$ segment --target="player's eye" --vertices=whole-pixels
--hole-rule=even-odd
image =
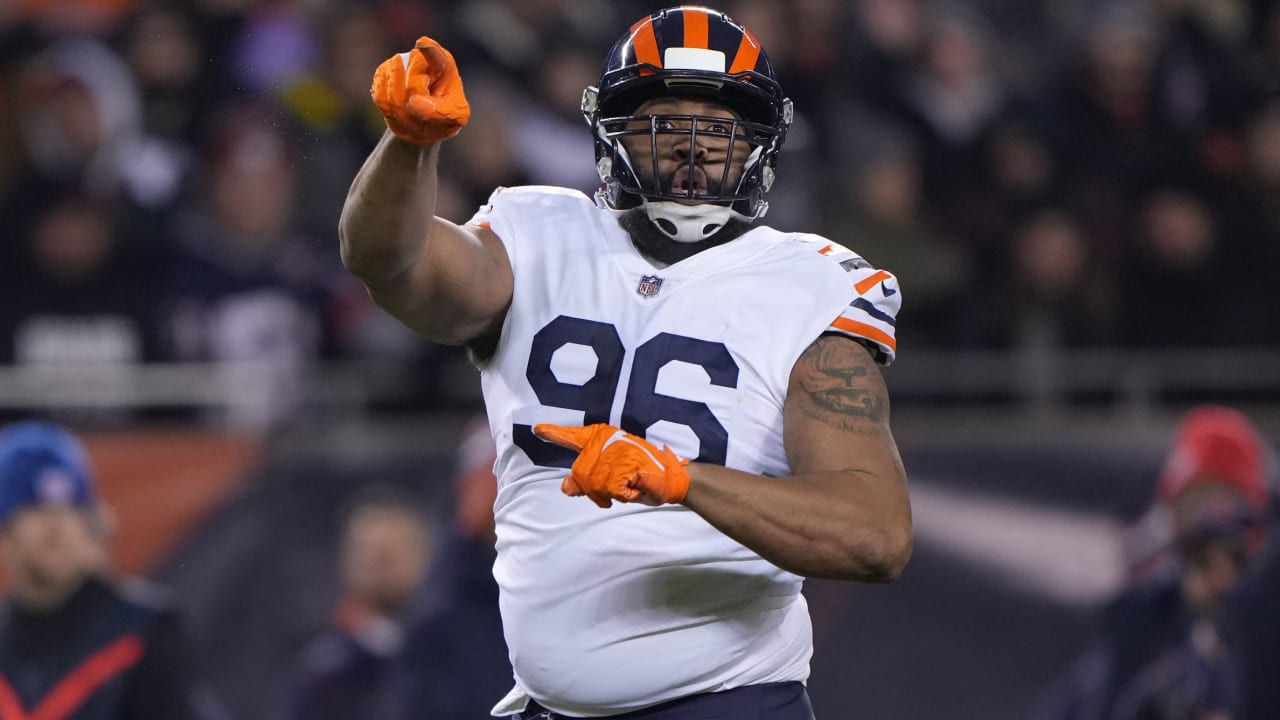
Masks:
[[[716,122],[707,124],[705,130],[712,133],[727,135],[730,134],[731,130],[730,126],[725,123]]]
[[[673,122],[664,118],[655,118],[654,124],[657,130],[672,130],[676,128]]]

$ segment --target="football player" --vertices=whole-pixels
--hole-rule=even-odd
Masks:
[[[469,346],[480,365],[487,415],[497,447],[496,576],[515,686],[492,712],[528,719],[566,717],[809,719],[813,714],[804,688],[812,649],[811,624],[800,587],[805,576],[877,582],[895,580],[911,556],[912,532],[905,473],[889,426],[889,400],[879,367],[895,357],[894,325],[901,298],[895,278],[834,241],[759,224],[793,112],[763,49],[751,33],[719,11],[684,5],[636,21],[609,52],[598,86],[586,89],[581,105],[593,135],[601,186],[594,199],[572,190],[550,187],[502,188],[463,226],[434,216],[437,162],[443,142],[464,128],[470,113],[454,58],[429,37],[378,67],[371,92],[390,129],[353,182],[340,224],[343,260],[381,306],[430,339]]]

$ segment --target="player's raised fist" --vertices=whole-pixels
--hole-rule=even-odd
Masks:
[[[453,56],[435,40],[424,36],[418,39],[413,50],[395,55],[381,64],[375,73],[371,89],[373,100],[384,115],[389,129],[402,140],[418,146],[432,145],[456,135],[469,120],[470,110]]]

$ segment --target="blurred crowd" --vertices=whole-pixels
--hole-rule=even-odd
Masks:
[[[1123,587],[1098,609],[1095,636],[1088,647],[1045,692],[1035,717],[1041,720],[1235,720],[1275,716],[1280,696],[1271,679],[1280,656],[1274,633],[1265,629],[1277,594],[1274,519],[1274,451],[1247,417],[1229,407],[1202,404],[1183,415],[1145,515],[1127,527],[1125,542],[1126,571]]]
[[[375,476],[351,484],[328,514],[314,496],[294,495],[291,504],[309,508],[312,521],[325,532],[309,538],[308,555],[292,557],[294,582],[274,575],[267,599],[237,580],[232,605],[249,596],[258,615],[272,616],[272,603],[282,598],[294,615],[252,630],[243,613],[213,604],[216,610],[167,584],[126,571],[118,564],[118,499],[101,494],[98,466],[77,434],[62,425],[36,419],[0,425],[0,718],[103,720],[327,720],[471,719],[485,717],[493,703],[510,689],[511,674],[498,609],[498,587],[490,571],[495,557],[495,449],[486,420],[475,417],[464,426],[457,448],[452,480],[414,475],[412,484]],[[442,508],[431,508],[422,483],[440,479],[449,485]],[[217,567],[205,566],[200,596],[213,595]],[[252,548],[254,557],[288,555],[279,542]],[[321,608],[332,601],[328,616],[298,622],[311,603]],[[282,538],[307,539],[307,530],[295,521]],[[262,665],[276,643],[285,649],[278,664]],[[225,560],[252,566],[253,560],[223,550]],[[278,512],[270,521],[288,525],[290,517]],[[229,652],[226,635],[242,644]]]
[[[259,544],[243,525],[224,527],[217,557],[179,550],[201,577],[183,593],[116,567],[117,502],[99,492],[99,473],[81,440],[65,427],[37,420],[0,425],[0,696],[0,717],[155,720],[410,720],[476,720],[510,688],[511,676],[492,567],[496,558],[494,447],[487,420],[477,416],[462,423],[448,472],[427,482],[451,478],[444,508],[430,508],[422,482],[441,467],[418,470],[408,483],[375,473],[352,477],[328,505],[314,471],[286,492],[295,516],[275,506],[264,518],[286,530]],[[1012,717],[1042,720],[1273,720],[1280,716],[1280,626],[1273,620],[1280,587],[1280,533],[1276,532],[1275,450],[1248,416],[1226,406],[1200,405],[1182,415],[1160,467],[1127,478],[1144,489],[1144,510],[1115,538],[1125,571],[1112,596],[1090,610],[1092,630],[1078,654],[1041,687],[1030,669],[1008,693],[1033,701],[1015,713],[981,713],[959,693],[913,656],[902,672],[924,682],[934,703],[925,714],[895,711],[875,717]],[[883,650],[831,620],[844,612],[859,626],[868,618],[863,605],[826,605],[816,637],[839,630],[840,683],[814,680],[813,687],[831,705],[817,717],[844,718],[851,686],[872,683],[858,668],[885,661]],[[1002,679],[996,654],[1011,653],[1030,667],[1062,649],[1018,638],[1005,648],[995,636],[1027,629],[1026,608],[1007,602],[1017,592],[1007,586],[970,629],[972,660]],[[914,578],[949,605],[986,580],[980,568],[960,569],[950,562],[947,574],[927,565]],[[920,618],[896,623],[892,633],[907,642],[939,643],[935,628],[956,618],[935,601],[922,606],[898,596]],[[268,586],[254,590],[253,567],[272,573]],[[241,502],[231,512],[245,518],[255,511]],[[991,511],[990,523],[1000,525],[1002,509]]]
[[[376,65],[429,33],[456,55],[474,112],[470,125],[443,153],[439,214],[463,222],[496,186],[544,182],[592,192],[596,183],[590,135],[578,109],[582,88],[596,81],[606,49],[636,18],[669,3],[611,0],[17,0],[0,4],[0,366],[103,368],[150,362],[257,362],[273,369],[274,381],[258,387],[276,413],[290,412],[297,370],[325,361],[388,362],[418,370],[421,386],[404,388],[409,401],[430,408],[450,375],[433,371],[465,361],[461,350],[430,345],[378,311],[339,261],[335,228],[347,187],[385,127],[367,92]],[[1280,0],[710,0],[760,37],[798,111],[781,159],[768,222],[783,229],[822,233],[896,273],[907,290],[898,331],[905,348],[1117,347],[1121,348],[1280,347],[1280,301],[1271,284],[1280,273]],[[490,576],[492,477],[458,483],[460,527],[436,549],[425,545],[419,518],[383,496],[346,518],[343,551],[352,561],[332,631],[304,649],[295,683],[279,699],[280,717],[319,717],[317,706],[353,717],[336,698],[371,676],[379,691],[431,702],[457,709],[502,690],[465,683],[506,682],[501,649]],[[1213,609],[1183,616],[1107,692],[1155,687],[1145,663],[1163,660],[1217,692],[1223,658],[1194,644]],[[414,623],[396,617],[425,576],[448,590]],[[387,658],[402,651],[417,677],[458,677],[426,687],[401,687]],[[1183,614],[1182,577],[1159,572],[1161,594],[1143,594]],[[1235,580],[1244,554],[1202,553],[1192,559]],[[354,572],[384,542],[404,551],[386,561],[382,580]],[[1103,649],[1130,647],[1125,635],[1082,661],[1113,662]],[[1066,684],[1054,709],[1066,708],[1081,686]],[[1120,622],[1133,604],[1127,595],[1116,602]]]
[[[581,89],[596,80],[605,50],[635,19],[665,3],[585,0],[190,0],[20,0],[0,11],[0,365],[116,364],[158,361],[259,360],[277,369],[283,409],[292,372],[317,360],[349,359],[431,364],[461,355],[420,341],[378,311],[338,262],[336,223],[347,187],[385,126],[367,95],[373,69],[426,33],[454,51],[474,110],[471,124],[444,153],[439,214],[463,222],[497,185],[544,183],[593,191],[596,181],[590,137],[578,109]],[[898,274],[908,292],[898,332],[908,348],[1280,346],[1280,308],[1270,282],[1280,271],[1280,3],[1275,0],[734,0],[712,3],[752,29],[763,42],[798,113],[780,163],[768,221],[779,228],[823,233]]]

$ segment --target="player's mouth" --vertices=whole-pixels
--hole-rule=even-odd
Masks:
[[[709,184],[707,175],[703,167],[683,165],[674,172],[670,185],[672,192],[679,194],[705,197],[708,193]]]

